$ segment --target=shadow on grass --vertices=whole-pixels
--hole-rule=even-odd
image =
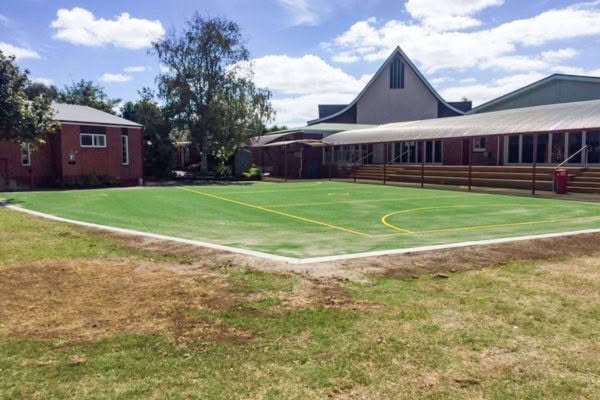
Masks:
[[[5,207],[11,205],[20,205],[24,203],[23,201],[11,198],[6,199],[0,197],[0,207]]]

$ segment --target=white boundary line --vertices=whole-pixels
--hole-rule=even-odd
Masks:
[[[339,261],[380,256],[393,255],[448,249],[469,247],[516,242],[530,240],[570,236],[593,233],[600,233],[600,229],[593,229],[543,234],[464,242],[448,244],[425,246],[410,248],[385,250],[341,255],[306,258],[302,259],[275,255],[262,252],[220,245],[212,243],[132,230],[90,223],[59,217],[53,215],[30,210],[18,206],[5,204],[0,202],[0,205],[12,210],[51,220],[123,234],[150,238],[187,244],[261,258],[273,261],[278,261],[293,264],[307,264]]]
[[[201,241],[185,239],[171,236],[150,233],[133,230],[102,225],[90,223],[59,217],[52,215],[30,210],[17,206],[4,204],[0,203],[3,206],[12,210],[47,219],[97,229],[123,234],[150,238],[187,244],[219,250],[229,251],[234,253],[258,257],[275,261],[281,261],[291,263],[298,263],[300,259],[281,256],[255,251],[225,246]]]

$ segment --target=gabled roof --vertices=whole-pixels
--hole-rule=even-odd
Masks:
[[[407,56],[399,46],[392,52],[392,53],[367,84],[354,100],[343,109],[326,117],[308,121],[309,125],[325,122],[329,119],[336,117],[342,114],[358,103],[358,102],[381,75],[385,69],[393,60],[399,54],[413,70],[437,100],[450,109],[460,115],[464,114],[464,112],[454,107],[444,100],[431,85],[411,60]]]
[[[395,123],[383,125],[373,128],[337,133],[322,140],[332,145],[344,145],[366,143],[377,143],[420,140],[435,140],[449,138],[462,138],[511,134],[524,134],[550,132],[580,131],[590,129],[600,129],[600,99],[580,102],[562,103],[489,112],[462,116]]]
[[[482,111],[496,104],[519,96],[525,93],[533,90],[550,82],[560,80],[584,82],[600,83],[600,77],[596,77],[564,74],[554,74],[528,85],[480,105],[467,112],[467,114],[474,114]]]
[[[61,103],[52,103],[52,107],[55,112],[55,119],[61,122],[70,123],[112,125],[130,127],[142,127],[142,125],[97,109],[91,107],[85,106]]]

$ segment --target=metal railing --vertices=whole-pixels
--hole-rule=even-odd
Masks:
[[[582,160],[585,167],[587,167],[588,159],[588,154],[587,150],[592,146],[587,145],[585,146],[584,146],[579,150],[568,158],[558,165],[555,169],[556,170],[562,167],[566,164],[572,159],[579,154],[583,152],[585,152],[586,153],[582,156]]]
[[[407,151],[399,155],[393,159],[388,163],[392,164],[395,163],[397,160],[403,157],[408,154],[410,154],[410,150],[407,150]]]

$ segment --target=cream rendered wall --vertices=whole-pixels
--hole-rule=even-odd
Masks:
[[[357,124],[376,124],[437,118],[438,114],[438,101],[408,64],[404,61],[405,79],[404,89],[390,89],[390,65],[386,66],[383,72],[357,103]]]

